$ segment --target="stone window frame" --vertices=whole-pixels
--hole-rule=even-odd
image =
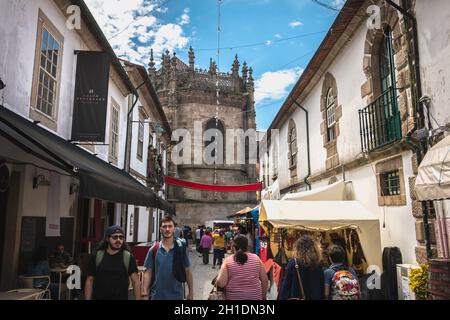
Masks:
[[[223,141],[222,139],[223,144],[223,148],[222,155],[223,155],[222,164],[218,163],[214,165],[225,165],[226,161],[226,127],[224,121],[219,118],[217,118],[217,123],[218,125],[217,129],[222,132]],[[204,122],[203,125],[203,138],[205,133],[208,129],[216,129],[216,127],[212,128],[209,128],[207,125],[213,121],[216,121],[216,117],[212,117]],[[210,140],[206,146],[206,141],[204,141],[202,146],[203,150],[203,156],[205,155],[205,151],[208,146],[212,143],[214,143]]]
[[[381,95],[381,84],[379,72],[379,56],[380,46],[383,40],[384,27],[389,26],[391,30],[393,38],[392,44],[394,56],[394,62],[395,86],[397,90],[397,103],[400,114],[402,128],[401,129],[403,138],[409,129],[411,129],[413,125],[412,121],[408,121],[408,117],[409,111],[413,109],[412,87],[413,75],[411,71],[411,64],[408,49],[408,40],[406,36],[407,33],[404,21],[399,15],[397,11],[386,5],[382,5],[380,12],[380,21],[382,28],[378,29],[368,29],[364,46],[363,66],[363,70],[367,80],[361,86],[361,98],[366,100],[366,104],[372,103],[375,99]]]
[[[378,162],[375,166],[376,177],[377,181],[378,206],[406,206],[406,196],[405,181],[403,167],[403,160],[402,156],[397,156],[397,157],[384,160]],[[395,195],[389,196],[383,195],[381,179],[381,175],[388,172],[392,172],[393,171],[398,171],[399,176],[400,188],[400,195]]]
[[[323,138],[323,146],[326,150],[326,170],[338,167],[339,165],[339,156],[337,148],[337,140],[340,134],[340,129],[339,122],[342,115],[342,105],[339,105],[338,96],[337,84],[335,79],[333,75],[329,72],[327,72],[324,77],[320,101],[320,110],[322,114],[322,120],[320,127],[321,134]],[[335,120],[334,125],[334,130],[335,136],[333,140],[329,140],[327,117],[327,104],[329,100],[328,92],[332,92],[334,100],[334,116]]]
[[[64,37],[58,30],[48,17],[47,17],[40,8],[38,14],[35,51],[33,73],[30,104],[29,117],[34,120],[38,121],[48,128],[54,131],[57,131],[57,122],[59,110],[59,99],[61,80],[61,76],[64,52]],[[38,98],[39,78],[41,66],[41,45],[44,29],[60,44],[56,74],[56,80],[54,96],[54,104],[51,116],[37,109]]]
[[[328,90],[325,103],[326,109],[327,131],[327,136],[328,142],[329,142],[336,139],[336,133],[335,129],[336,119],[336,100],[333,91],[333,87],[330,87]]]
[[[298,152],[298,139],[297,128],[294,120],[290,118],[288,126],[287,142],[288,144],[288,167],[290,171],[291,177],[297,176],[297,166],[298,156],[297,158]]]
[[[112,98],[111,97],[110,110],[110,130],[109,128],[110,136],[109,138],[110,144],[108,152],[108,156],[109,162],[110,162],[116,165],[118,164],[119,147],[120,137],[120,105]],[[114,112],[118,113],[117,114],[117,132],[113,132],[113,126]],[[115,142],[115,148],[114,145],[113,140],[113,136],[117,136],[117,140]]]

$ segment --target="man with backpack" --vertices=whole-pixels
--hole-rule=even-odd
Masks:
[[[192,272],[185,242],[178,238],[174,238],[175,222],[171,216],[167,216],[160,220],[160,231],[163,237],[162,241],[155,243],[148,252],[144,264],[146,271],[145,270],[142,292],[142,297],[148,297],[149,295],[151,300],[184,300],[184,282],[187,282],[189,291],[186,300],[193,300],[193,281]]]
[[[106,231],[104,240],[99,246],[95,254],[90,259],[87,266],[87,276],[85,284],[85,296],[86,300],[128,300],[129,279],[131,279],[136,300],[140,300],[141,296],[138,272],[136,261],[125,242],[125,234],[122,228],[118,225],[109,227]]]
[[[324,285],[324,294],[326,300],[360,300],[360,288],[358,278],[356,272],[350,267],[346,265],[346,253],[343,247],[338,245],[331,245],[328,249],[328,254],[331,265],[329,268],[324,271],[325,284]]]

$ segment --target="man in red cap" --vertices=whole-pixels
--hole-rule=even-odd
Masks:
[[[87,277],[85,285],[85,298],[88,300],[128,300],[129,279],[131,279],[136,300],[141,300],[140,285],[136,261],[125,241],[125,234],[122,228],[118,225],[107,228],[104,241],[99,246],[95,255],[92,256],[87,267]]]

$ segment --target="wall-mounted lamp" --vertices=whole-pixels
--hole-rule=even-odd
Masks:
[[[40,186],[50,186],[50,181],[46,180],[45,176],[43,175],[39,175],[33,178],[33,189],[37,189]]]
[[[163,127],[160,123],[156,123],[155,126],[155,132],[158,138],[159,140],[164,133],[165,133],[165,129]]]

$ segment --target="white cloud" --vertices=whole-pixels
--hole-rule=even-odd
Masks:
[[[303,71],[303,69],[299,68],[292,68],[294,69],[289,69],[272,72],[267,72],[263,74],[260,78],[255,81],[255,102],[257,105],[264,102],[268,102],[272,100],[278,100],[284,98],[289,93],[288,90],[292,84],[294,84],[299,78]]]
[[[293,28],[298,27],[303,25],[303,23],[299,21],[293,21],[290,23],[288,24]]]
[[[271,40],[267,40],[266,43],[267,46],[269,46],[274,42]]]
[[[185,8],[183,12],[183,13],[179,19],[180,26],[181,25],[185,25],[190,23],[190,18],[188,14],[190,10],[188,9],[190,8]]]
[[[160,56],[163,50],[167,49],[171,51],[183,48],[187,44],[189,39],[183,35],[182,27],[174,24],[160,24],[158,20],[154,15],[157,12],[165,12],[167,8],[160,7],[155,3],[148,0],[85,0],[88,6],[112,47],[117,55],[121,58],[146,65],[150,56],[150,49],[153,48],[156,57]],[[187,18],[181,20],[181,22],[190,20],[188,14],[189,9],[184,9],[182,17],[186,14]]]
[[[278,34],[278,33],[274,35],[275,38],[280,39],[282,38],[280,34]]]

